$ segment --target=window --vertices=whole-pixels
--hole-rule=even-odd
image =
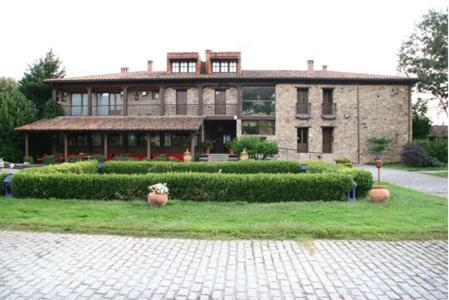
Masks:
[[[151,146],[160,147],[160,135],[158,134],[154,134],[156,135],[152,135],[151,138]]]
[[[159,92],[155,91],[154,90],[151,94],[152,98],[152,100],[159,100]]]
[[[111,111],[118,112],[116,111],[121,111],[123,106],[123,102],[122,95],[119,93],[112,94],[108,93],[101,93],[97,94],[97,115],[100,116],[106,116],[111,114]]]
[[[308,88],[299,88],[297,91],[297,113],[300,114],[307,114],[311,113],[309,111]]]
[[[220,61],[213,61],[212,64],[212,72],[215,73],[220,73],[236,72],[237,70],[237,62],[235,61],[224,60]]]
[[[187,115],[187,90],[177,90],[176,93],[176,114],[179,115]]]
[[[297,152],[302,153],[307,153],[308,151],[308,128],[298,128],[297,139]]]
[[[243,87],[242,115],[275,115],[275,88],[267,86],[262,86],[258,87]]]
[[[333,89],[329,88],[325,88],[327,89],[323,89],[323,94],[322,111],[323,115],[332,115],[334,114],[333,103]]]
[[[215,114],[218,115],[226,115],[226,90],[224,89],[218,89],[216,90],[215,91]]]
[[[257,120],[245,121],[246,120],[242,121],[242,134],[265,135],[274,135],[275,133],[275,121],[269,120]]]
[[[333,135],[333,127],[323,127],[322,130],[322,153],[332,153]]]
[[[81,116],[88,115],[88,94],[72,94],[71,103],[71,115],[74,116]]]
[[[92,142],[94,147],[98,147],[102,145],[102,135],[98,133],[96,133],[92,135]]]
[[[128,134],[128,146],[137,146],[138,144],[138,136],[136,135],[137,134],[132,133]]]
[[[196,62],[194,61],[172,61],[171,66],[172,73],[195,73],[196,71]]]
[[[169,147],[172,146],[172,134],[170,132],[166,132],[168,133],[165,133],[164,138],[164,145],[165,147]]]
[[[108,136],[108,144],[111,146],[122,146],[123,144],[123,136],[120,134],[112,134]]]

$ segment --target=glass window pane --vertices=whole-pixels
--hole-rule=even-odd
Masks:
[[[229,64],[229,72],[237,72],[237,65],[236,61],[231,61]]]
[[[128,146],[136,146],[137,144],[137,138],[136,134],[132,133],[128,134]]]
[[[212,65],[212,71],[215,72],[220,72],[220,63],[218,62],[213,62]]]
[[[242,110],[243,114],[250,115],[275,115],[275,87],[260,86],[262,87],[243,87],[243,101]]]
[[[102,138],[101,134],[97,133],[96,133],[92,135],[93,146],[96,146],[97,147],[102,145]]]
[[[242,121],[242,133],[245,134],[258,134],[258,132],[257,121]]]
[[[151,146],[159,147],[160,145],[160,135],[158,134],[154,135],[151,138]]]
[[[165,133],[164,138],[164,146],[169,147],[172,145],[172,134],[170,133]]]
[[[194,73],[196,70],[196,66],[195,62],[189,62],[189,72]]]
[[[172,72],[175,73],[179,72],[179,63],[177,62],[172,62]]]
[[[275,123],[274,121],[270,121],[260,120],[262,121],[258,121],[259,133],[259,134],[264,135],[274,135],[275,133]]]
[[[188,63],[186,62],[181,62],[180,65],[180,72],[184,73],[187,72]]]
[[[107,93],[101,93],[97,94],[97,115],[100,116],[107,116],[109,113],[109,94]]]
[[[77,116],[82,115],[82,94],[72,94],[71,101],[71,115],[73,116]]]
[[[159,100],[159,92],[152,92],[152,99],[155,100]]]
[[[228,62],[221,62],[221,72],[228,72]]]

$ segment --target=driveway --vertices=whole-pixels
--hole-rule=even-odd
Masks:
[[[82,235],[0,231],[0,299],[24,298],[29,299],[76,299],[81,298],[152,299],[326,299],[411,299],[447,299],[447,241],[412,241],[394,242],[318,240],[305,245],[292,241],[270,241],[266,240],[248,241],[223,241],[147,238],[97,235]]]
[[[384,181],[396,184],[405,187],[426,193],[438,195],[443,197],[448,198],[448,179],[431,175],[421,173],[395,169],[385,168],[381,168],[381,181]],[[366,169],[372,172],[375,179],[377,180],[377,170],[375,166],[369,165],[361,165],[357,167],[360,167]]]

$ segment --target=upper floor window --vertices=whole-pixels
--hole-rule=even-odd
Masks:
[[[108,93],[100,93],[98,94],[97,95],[97,115],[100,116],[105,116],[109,115],[120,114],[123,106],[123,102],[122,95],[119,93],[112,94]]]
[[[172,69],[172,73],[195,73],[196,71],[196,62],[194,61],[173,61],[171,64]]]
[[[213,61],[212,64],[212,72],[215,73],[221,73],[236,72],[237,70],[237,62],[235,61],[222,60],[220,61]]]
[[[244,86],[243,89],[242,114],[247,115],[275,115],[275,86]]]
[[[71,115],[74,116],[81,116],[88,115],[88,94],[72,94],[71,101]]]

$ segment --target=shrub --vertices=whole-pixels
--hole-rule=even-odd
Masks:
[[[278,153],[278,147],[276,141],[270,141],[257,136],[243,136],[239,138],[232,141],[232,147],[238,155],[240,154],[245,148],[251,158],[256,159],[266,159],[272,157]]]
[[[430,141],[428,140],[418,140],[413,143],[421,145],[425,150],[426,150],[429,155],[437,159],[441,162],[447,163],[448,161],[448,142],[447,140],[439,139],[438,139]]]
[[[93,174],[70,174],[64,175],[21,172],[14,176],[12,184],[16,197],[54,198],[71,199],[75,198],[84,199],[103,199],[107,200],[118,199],[123,200],[144,199],[148,192],[148,186],[160,182],[167,183],[172,198],[182,200],[209,201],[234,201],[243,200],[249,202],[313,201],[318,200],[328,201],[337,200],[345,200],[351,188],[352,178],[346,174],[308,174],[304,175],[292,174],[247,174],[243,175],[229,174],[187,173],[167,173],[140,175],[111,174],[107,175]]]
[[[347,167],[351,168],[352,166],[352,161],[350,159],[342,157],[343,158],[336,158],[335,160],[336,164],[340,164]]]
[[[19,173],[27,173],[50,174],[55,173],[70,174],[87,174],[91,173],[92,174],[97,172],[97,161],[83,161],[85,162],[66,163],[49,165],[44,167],[29,168],[22,171]]]
[[[34,159],[33,157],[28,155],[29,156],[24,156],[23,161],[26,162],[30,163],[30,164],[34,163]]]
[[[299,173],[299,162],[283,160],[275,161],[256,161],[252,160],[244,161],[216,162],[188,162],[184,163],[174,162],[162,162],[152,160],[152,161],[127,162],[115,161],[109,161],[104,164],[104,173],[133,174],[157,173],[174,172],[198,172],[215,173],[219,172],[226,173],[237,173],[241,174],[260,173]]]
[[[114,156],[112,159],[112,160],[117,161],[137,161],[138,159],[132,157],[122,156]]]
[[[78,162],[81,161],[80,157],[76,155],[71,155],[67,157],[67,162],[72,163]]]
[[[91,160],[101,161],[105,161],[106,159],[103,155],[97,154],[95,154],[91,156],[90,159]]]
[[[343,168],[343,166],[326,162],[320,161],[306,161],[307,171],[309,173],[331,173],[336,172],[341,169]]]
[[[3,181],[6,177],[7,176],[10,174],[6,173],[2,172],[4,173],[0,173],[0,197],[4,195],[5,194],[5,190],[3,185]]]
[[[391,142],[392,144],[392,139],[391,139],[384,137],[370,137],[372,138],[368,139],[369,147],[370,152],[377,155],[378,156],[385,151],[389,149]]]
[[[47,165],[56,164],[57,160],[56,162],[56,157],[53,155],[47,155],[43,157],[43,163]]]
[[[361,169],[349,169],[347,168],[342,170],[343,173],[351,175],[353,179],[356,183],[357,184],[356,193],[357,198],[363,198],[367,196],[368,192],[372,189],[373,181],[373,177],[371,173],[369,171]]]
[[[401,161],[405,164],[409,166],[416,167],[428,167],[432,165],[432,161],[431,158],[424,148],[420,145],[416,144],[409,144],[405,145],[401,153]]]

